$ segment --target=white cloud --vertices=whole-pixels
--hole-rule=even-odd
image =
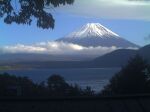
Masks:
[[[20,44],[12,46],[5,46],[0,48],[3,53],[42,53],[49,54],[64,55],[68,55],[72,54],[79,55],[99,55],[99,56],[110,52],[121,48],[114,47],[116,46],[108,47],[104,47],[100,46],[96,47],[85,47],[75,44],[70,43],[58,42],[50,41],[52,42],[43,42],[32,45],[26,45]],[[132,49],[134,48],[130,48],[128,49]]]
[[[110,19],[127,19],[146,20],[150,20],[150,13],[149,15],[150,9],[150,1],[148,0],[75,0],[75,3],[71,6],[66,6],[58,8],[58,10],[56,11],[63,12],[67,12],[73,14],[89,17],[105,18]]]

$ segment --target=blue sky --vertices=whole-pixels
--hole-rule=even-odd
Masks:
[[[105,19],[88,17],[84,17],[76,15],[72,15],[67,13],[57,13],[57,11],[55,15],[54,13],[54,16],[56,20],[55,29],[51,30],[52,29],[46,30],[40,29],[35,26],[34,24],[30,26],[22,25],[18,25],[14,24],[10,25],[3,24],[2,20],[0,23],[2,26],[0,30],[0,44],[1,46],[6,45],[12,45],[20,43],[21,44],[31,44],[43,41],[49,41],[57,39],[62,37],[75,30],[79,28],[83,25],[89,22],[96,22],[100,23],[110,29],[114,32],[120,35],[120,36],[133,42],[140,45],[144,45],[149,42],[143,38],[150,34],[150,21],[137,20],[133,20],[115,19]]]
[[[40,29],[36,27],[37,26],[33,24],[30,26],[13,24],[9,25],[4,24],[1,19],[0,24],[1,28],[0,29],[0,46],[12,45],[19,44],[33,44],[35,43],[49,41],[57,39],[64,36],[73,31],[79,28],[83,25],[90,22],[97,22],[103,25],[119,35],[124,38],[139,45],[143,46],[149,43],[150,43],[148,40],[144,40],[146,39],[144,38],[150,34],[150,3],[144,1],[140,2],[134,1],[130,2],[126,0],[115,0],[111,3],[110,4],[110,0],[89,0],[85,1],[85,0],[80,1],[78,0],[74,0],[76,1],[73,6],[64,6],[56,9],[52,12],[54,17],[56,21],[55,25],[55,29],[51,30],[52,29],[46,30]],[[99,5],[97,4],[102,3]]]

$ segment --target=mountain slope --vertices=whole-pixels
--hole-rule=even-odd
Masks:
[[[134,50],[124,49],[117,50],[112,52],[99,57],[93,60],[93,64],[94,66],[105,67],[120,67],[125,65],[126,63],[127,65],[128,60],[137,54],[143,57],[146,61],[150,63],[150,45],[146,45],[148,46],[143,47],[138,50]]]
[[[55,41],[60,41],[72,43],[81,45],[87,47],[91,46],[95,47],[100,46],[107,47],[111,47],[113,46],[125,48],[132,47],[140,47],[130,42],[129,41],[122,38],[118,35],[105,27],[98,23],[89,23],[85,25],[80,29],[70,34],[63,38],[61,38]]]
[[[150,63],[150,45],[147,45],[143,47],[140,49],[139,48],[138,54],[142,56]]]
[[[93,61],[93,63],[95,66],[106,67],[120,67],[126,64],[127,64],[127,63],[129,59],[137,54],[137,50],[122,49],[118,50],[117,50],[102,56],[97,58]]]

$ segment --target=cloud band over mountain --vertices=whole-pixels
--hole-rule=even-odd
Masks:
[[[122,49],[120,48],[118,48],[114,46],[110,47],[104,47],[100,46],[96,47],[84,47],[76,44],[61,42],[50,41],[52,42],[43,42],[32,45],[27,45],[19,44],[12,46],[5,46],[0,48],[0,51],[3,53],[40,53],[49,54],[64,55],[68,55],[72,54],[79,55],[99,55],[99,56],[110,52],[118,49]],[[130,49],[137,49],[135,48],[127,48]]]

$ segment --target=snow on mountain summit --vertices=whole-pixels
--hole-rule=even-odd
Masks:
[[[122,38],[118,35],[105,27],[102,25],[98,23],[88,23],[82,27],[78,30],[73,32],[66,36],[55,41],[59,41],[66,42],[76,44],[87,47],[93,46],[91,47],[96,47],[100,46],[105,47],[111,47],[113,46],[123,48],[135,47],[139,47],[139,46],[129,41]]]
[[[66,38],[72,38],[79,37],[77,38],[92,37],[98,37],[103,38],[107,37],[108,38],[113,37],[117,38],[120,36],[116,34],[110,30],[98,23],[88,23],[85,25],[77,31],[74,32],[66,36]]]

